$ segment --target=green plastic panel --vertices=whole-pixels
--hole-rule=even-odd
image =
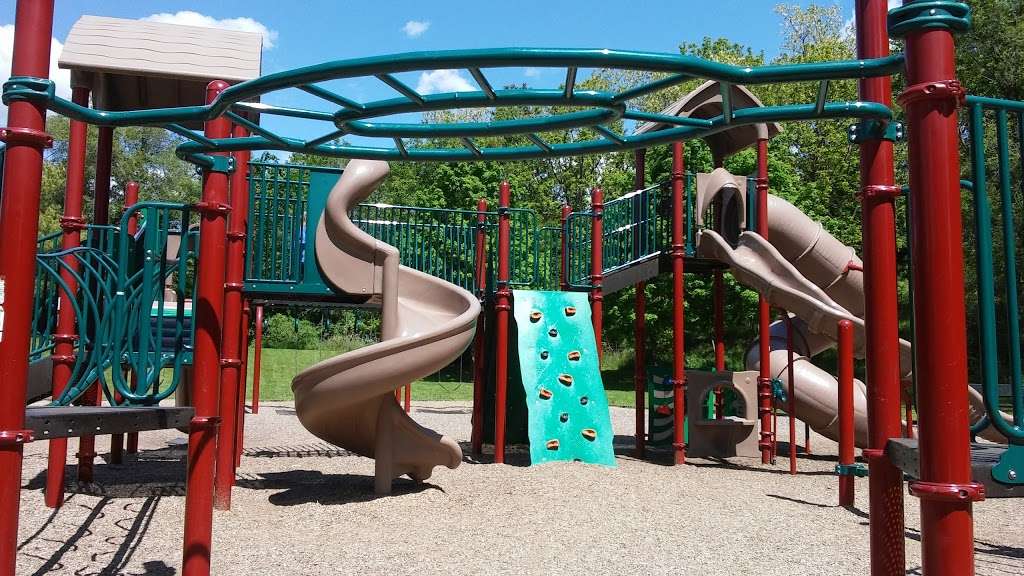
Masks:
[[[554,461],[575,460],[614,467],[613,435],[607,400],[600,373],[596,346],[587,295],[583,293],[536,291],[515,291],[513,298],[519,353],[519,363],[527,407],[531,462],[535,464]]]

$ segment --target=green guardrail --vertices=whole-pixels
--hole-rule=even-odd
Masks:
[[[188,204],[142,202],[126,210],[118,226],[87,226],[79,247],[61,250],[61,233],[40,237],[37,249],[37,267],[30,361],[53,354],[58,302],[64,295],[73,311],[78,336],[74,343],[70,378],[62,393],[54,398],[54,404],[69,405],[97,382],[110,404],[154,404],[174,392],[191,358],[192,329],[190,300],[194,290],[194,266],[198,237],[195,225],[199,221]],[[127,233],[132,216],[139,222],[136,234]]]
[[[1016,232],[1014,201],[1014,188],[1011,181],[1011,141],[1015,141],[1013,149],[1024,159],[1024,103],[971,96],[967,100],[971,141],[971,157],[978,300],[980,363],[983,394],[990,423],[1010,441],[1010,447],[992,471],[994,479],[1005,483],[1024,484],[1024,384],[1022,376],[1020,304],[1018,298],[1017,252],[1019,248]],[[992,194],[999,206],[998,229],[1004,286],[997,306],[995,281],[997,277],[994,263],[996,230],[988,184],[988,165],[986,155],[986,113],[994,119],[996,130],[995,142],[996,154],[997,194]],[[1005,351],[1013,414],[1011,421],[1001,416],[1000,409],[999,378],[1000,366],[999,357],[1001,348]],[[997,307],[1004,310],[1005,342],[1000,343],[998,335]],[[1016,131],[1011,135],[1009,127],[1011,115],[1015,121]]]

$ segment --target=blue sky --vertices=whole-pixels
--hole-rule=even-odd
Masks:
[[[130,18],[158,17],[167,21],[235,27],[264,33],[263,74],[328,60],[420,50],[514,46],[616,48],[676,53],[679,42],[723,36],[765,52],[769,58],[778,52],[780,23],[772,8],[781,0],[649,0],[588,1],[530,0],[509,2],[425,1],[231,0],[208,0],[204,2],[59,0],[56,9],[53,46],[57,50],[74,22],[83,14]],[[491,79],[494,84],[525,81],[534,86],[558,86],[564,74],[553,70],[515,70]],[[329,86],[359,100],[394,97],[392,90],[371,78]],[[0,63],[5,77],[9,73],[14,1],[6,0],[0,3]],[[426,90],[443,91],[459,88],[470,77],[442,71],[404,79]],[[297,136],[319,135],[327,128],[287,119],[272,119],[263,123]],[[295,90],[266,98],[268,102],[292,106],[315,106],[318,101]],[[825,0],[818,3],[840,5],[844,13],[852,16],[853,0]],[[808,5],[808,0],[787,2]]]

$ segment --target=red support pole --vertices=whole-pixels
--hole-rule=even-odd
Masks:
[[[411,399],[412,383],[408,383],[404,388],[404,411],[408,414],[411,410]]]
[[[227,230],[228,175],[225,171],[204,169],[202,201],[197,205],[201,215],[199,251],[197,266],[197,304],[195,308],[195,333],[193,395],[195,414],[190,424],[182,572],[184,576],[209,575],[212,532],[214,475],[218,435],[221,420],[218,414],[218,395],[220,386],[224,308]],[[206,138],[228,138],[231,128],[230,121],[222,117],[206,122],[205,133]],[[220,80],[208,83],[205,102],[211,103],[228,85]],[[222,156],[226,153],[212,153]]]
[[[592,320],[599,362],[603,355],[603,213],[603,191],[598,187],[594,187],[591,193],[592,232],[591,247],[591,289],[590,296]]]
[[[671,173],[673,206],[671,255],[673,276],[673,431],[674,464],[685,464],[686,451],[684,431],[685,401],[686,388],[684,331],[685,327],[684,304],[685,214],[685,183],[683,149],[683,142],[673,142],[672,147],[672,168]]]
[[[561,227],[560,237],[561,243],[560,266],[560,290],[565,291],[569,291],[569,261],[568,248],[569,244],[568,229],[568,219],[572,209],[567,204],[563,204],[561,208],[561,219],[560,217]]]
[[[134,181],[130,181],[126,184],[124,205],[126,209],[136,204],[139,200],[139,184]],[[132,432],[127,435],[127,442],[126,451],[129,455],[138,453],[139,432]],[[138,232],[138,215],[134,214],[129,220],[127,228],[128,234],[133,235]],[[131,377],[132,386],[134,390],[137,381],[137,377],[133,371]]]
[[[788,392],[787,395],[787,412],[789,428],[789,460],[790,474],[794,476],[797,472],[797,453],[795,407],[795,356],[793,348],[794,344],[792,330],[792,323],[790,315],[787,311],[784,316],[786,332],[786,343],[788,355],[787,366]]]
[[[0,130],[0,138],[8,145],[4,170],[5,193],[0,206],[0,225],[4,239],[0,247],[0,291],[3,309],[0,349],[0,459],[0,574],[11,575],[15,573],[18,536],[19,505],[24,443],[32,440],[32,433],[24,428],[26,386],[35,282],[36,251],[43,149],[52,145],[52,139],[45,132],[45,107],[40,103],[14,100],[9,106],[7,127]],[[53,0],[19,0],[16,10],[11,76],[48,77],[53,14]]]
[[[646,282],[639,282],[635,288],[634,378],[635,406],[635,457],[644,458],[645,454],[646,396]],[[646,149],[637,149],[634,154],[634,190],[642,190],[645,186],[645,165]],[[638,225],[634,235],[635,257],[641,256],[643,238]]]
[[[713,315],[714,331],[715,365],[717,372],[722,372],[726,370],[725,355],[726,347],[724,339],[724,311],[725,303],[723,274],[721,270],[715,270],[713,274]],[[724,419],[724,395],[721,388],[715,388],[714,393],[715,419]]]
[[[906,88],[899,99],[907,118],[912,215],[911,230],[913,302],[916,340],[914,344],[916,380],[924,384],[917,390],[920,479],[910,483],[910,493],[920,498],[922,571],[930,576],[974,574],[973,502],[984,498],[983,486],[972,481],[967,391],[966,329],[959,159],[960,134],[956,112],[965,94],[956,78],[954,41],[950,27],[919,25],[906,33]],[[887,411],[881,415],[888,437],[899,437],[899,381],[892,376],[884,389]],[[875,491],[875,461],[871,461],[872,497]],[[891,494],[897,492],[893,481]],[[873,442],[872,449],[882,448]]]
[[[876,520],[870,523],[871,576],[904,574],[905,570],[903,487],[903,473],[884,456],[884,449],[888,439],[901,436],[900,380],[897,287],[897,268],[895,238],[895,198],[900,192],[894,181],[893,143],[877,135],[860,141],[860,168],[864,267],[866,375],[867,382],[869,437],[868,448],[863,453],[869,461],[869,515]],[[887,29],[887,0],[857,0],[855,9],[858,58],[881,58],[889,55],[889,37]],[[860,100],[881,103],[891,108],[891,77],[884,76],[859,80]],[[953,142],[952,169],[956,174],[957,221],[959,224],[959,183],[957,142]],[[956,234],[954,251],[962,265],[959,226],[955,231],[943,222],[941,236]],[[955,281],[954,277],[926,275],[922,281],[931,287],[936,285],[935,279],[943,278],[942,285]],[[948,317],[954,307],[950,304],[934,319]],[[952,327],[943,322],[930,330],[946,331]],[[922,199],[922,204],[931,204],[934,191],[929,188],[928,199]],[[947,430],[957,430],[953,421],[946,421]],[[915,215],[929,211],[927,206],[918,211],[915,204]],[[958,392],[964,400],[965,382]],[[961,285],[960,314],[964,310]],[[940,248],[928,244],[928,253]],[[943,163],[950,161],[950,157],[940,155]],[[916,283],[918,267],[915,259],[914,273]],[[927,332],[930,328],[920,328],[916,333]],[[915,341],[915,352],[920,352],[919,343]],[[965,329],[961,324],[961,345]],[[916,313],[914,321],[923,320]],[[939,170],[937,165],[926,170]]]
[[[67,175],[63,216],[61,220],[63,252],[80,246],[82,229],[84,225],[82,214],[88,127],[84,122],[71,120],[70,124]],[[71,255],[63,258],[69,270],[61,270],[60,276],[68,287],[68,292],[60,291],[57,322],[53,336],[54,342],[52,380],[53,386],[52,395],[55,399],[60,396],[70,379],[75,361],[75,343],[78,337],[72,302],[78,287],[71,270],[79,270],[78,261]],[[65,437],[49,441],[45,501],[47,507],[58,508],[63,502],[68,441]],[[72,102],[88,107],[89,91],[88,87],[73,87]]]
[[[123,463],[123,455],[125,451],[125,434],[111,434],[110,461],[113,464],[119,464]],[[125,195],[124,206],[126,209],[138,201],[138,196],[139,186],[137,182],[129,181],[125,187]],[[134,215],[130,220],[127,232],[134,235],[137,231],[137,219]],[[129,443],[134,440],[135,449],[132,453],[137,452],[138,432],[129,433]],[[115,400],[119,403],[123,401],[121,394],[115,390],[114,392]]]
[[[642,459],[645,455],[646,400],[645,396],[646,386],[646,282],[640,282],[636,285],[635,304],[635,353],[634,380],[635,402],[635,456]]]
[[[904,429],[904,438],[914,438],[914,433],[913,429],[914,425],[913,392],[913,380],[901,380],[904,408],[904,418],[905,422]]]
[[[853,380],[854,376],[853,361],[853,323],[845,319],[838,322],[838,342],[839,380],[838,384],[839,432],[839,464],[849,469],[854,463],[855,450],[854,409],[854,397]],[[839,482],[839,506],[853,506],[855,493],[855,477],[850,473],[840,475]]]
[[[264,313],[263,304],[255,304],[254,334],[253,385],[252,386],[251,413],[255,415],[259,413],[260,382],[263,330],[263,317]]]
[[[242,453],[244,446],[244,434],[245,404],[248,375],[248,358],[250,346],[249,329],[251,316],[249,301],[243,298],[242,319],[240,329],[242,346],[240,376],[237,404],[238,410],[235,445],[235,468],[240,467]]]
[[[223,433],[217,447],[217,461],[214,485],[214,507],[219,510],[229,510],[231,506],[231,490],[233,486],[238,432],[239,390],[242,359],[241,330],[245,248],[248,216],[249,190],[247,178],[249,151],[232,152],[235,165],[234,171],[230,176],[230,198],[228,204],[231,210],[226,235],[226,266],[223,302],[223,324],[221,358],[221,378],[219,412]],[[249,134],[243,126],[233,126],[231,137],[242,138]]]
[[[482,453],[486,369],[485,359],[486,345],[485,319],[486,315],[484,309],[487,275],[486,230],[486,219],[487,203],[486,199],[479,199],[477,209],[477,226],[475,242],[475,279],[478,298],[481,300],[481,311],[474,339],[474,378],[471,445],[473,454],[478,455]]]
[[[104,225],[109,224],[110,186],[112,167],[113,145],[113,127],[99,127],[97,135],[96,165],[95,170],[93,225]],[[78,464],[78,481],[83,482],[89,482],[93,481],[94,461],[96,456],[94,436],[83,436],[79,439]],[[80,403],[89,406],[99,406],[102,402],[102,393],[98,382],[94,382],[81,396]]]
[[[773,406],[771,385],[770,336],[771,313],[768,301],[762,294],[759,298],[759,347],[760,369],[757,383],[758,413],[761,429],[759,443],[763,465],[773,461],[773,448],[775,440],[774,428],[772,426],[772,412]],[[757,175],[756,179],[757,201],[757,231],[767,241],[769,236],[768,223],[768,174],[767,139],[759,138],[757,142]]]
[[[498,255],[498,272],[495,311],[496,319],[496,342],[495,399],[494,462],[500,464],[504,462],[508,368],[509,316],[511,309],[511,291],[509,287],[510,269],[509,265],[510,233],[509,208],[510,204],[510,190],[508,181],[502,181],[500,185],[499,202]]]

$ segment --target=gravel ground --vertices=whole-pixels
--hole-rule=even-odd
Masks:
[[[570,463],[534,467],[489,465],[468,458],[457,470],[439,469],[425,485],[400,480],[392,497],[377,498],[372,495],[372,461],[319,442],[299,425],[290,404],[273,404],[246,418],[247,444],[231,511],[215,514],[213,572],[218,575],[286,574],[578,574],[864,574],[868,573],[867,480],[858,478],[856,509],[837,508],[837,480],[832,474],[836,444],[816,435],[811,440],[813,455],[799,459],[800,476],[791,477],[785,456],[773,467],[738,458],[725,462],[693,459],[683,468],[631,458],[632,410],[612,408],[619,467],[613,469]],[[44,507],[42,495],[47,443],[27,445],[21,508],[18,574],[147,574],[166,576],[179,573],[184,494],[183,435],[175,431],[144,433],[138,458],[119,466],[98,463],[95,484],[70,486],[68,503],[56,513]],[[1024,574],[1024,533],[1020,500],[990,500],[975,505],[977,568],[980,575]],[[469,438],[469,406],[462,403],[415,403],[413,416],[423,424],[461,440]],[[906,497],[907,574],[920,574],[919,517],[917,499]],[[101,438],[100,452],[108,450],[108,439]]]

